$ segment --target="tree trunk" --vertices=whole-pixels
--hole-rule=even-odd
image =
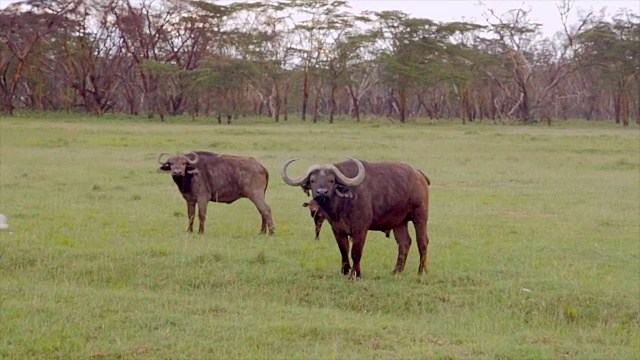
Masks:
[[[357,122],[360,122],[360,105],[358,99],[358,97],[356,96],[352,85],[348,85],[349,94],[350,94],[352,101],[353,106],[354,116],[355,117]]]
[[[280,112],[280,96],[279,91],[278,84],[276,80],[274,80],[272,86],[272,93],[269,98],[272,115],[275,122],[279,122]]]
[[[399,95],[398,104],[400,121],[401,123],[405,123],[406,117],[407,99],[406,94],[406,89],[403,88],[398,91]]]
[[[335,95],[335,93],[337,85],[335,83],[331,85],[330,100],[330,106],[329,123],[333,123],[336,106]]]
[[[522,96],[523,94],[521,105],[520,103],[521,117],[522,121],[526,124],[531,124],[533,119],[531,117],[529,99],[528,93],[526,88],[524,86],[522,89]]]
[[[283,107],[283,117],[284,121],[288,121],[288,97],[289,85],[289,81],[288,77],[285,81],[282,97]]]
[[[616,124],[620,124],[621,106],[621,90],[622,89],[618,88],[614,96],[614,110],[615,122]]]
[[[625,127],[629,126],[629,99],[627,90],[626,88],[622,90],[621,99],[621,117],[622,125]]]
[[[319,117],[319,102],[322,88],[323,84],[323,80],[321,78],[316,89],[316,94],[314,103],[314,107],[313,122],[316,123]]]
[[[306,116],[308,103],[309,95],[309,78],[308,69],[305,69],[304,73],[303,86],[303,91],[302,108],[302,112],[301,116],[303,121],[306,121]]]
[[[469,92],[470,92],[468,86],[465,86],[465,87],[462,93],[462,105],[461,103],[462,110],[462,116],[463,124],[466,124],[466,121],[472,122],[473,121],[472,117],[471,104]]]
[[[13,116],[14,112],[13,97],[13,95],[8,93],[4,95],[3,99],[4,115],[7,116]]]
[[[639,125],[640,125],[640,77],[639,75],[637,78],[639,80],[636,84],[637,88],[637,95],[636,114],[636,124]]]

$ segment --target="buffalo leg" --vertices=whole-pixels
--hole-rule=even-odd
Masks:
[[[427,261],[428,245],[429,241],[427,231],[427,227],[426,222],[422,223],[414,223],[416,231],[416,235],[417,243],[420,255],[420,263],[418,271],[418,274],[427,273]]]
[[[352,237],[353,242],[351,251],[351,255],[353,263],[353,267],[350,273],[349,278],[353,280],[361,276],[360,262],[366,238],[366,231],[359,234],[354,234]]]
[[[426,228],[426,223],[422,226],[416,225],[416,234],[417,242],[420,254],[420,263],[418,271],[418,274],[427,273],[427,260],[428,246],[429,240]]]
[[[274,226],[272,219],[272,213],[270,207],[266,203],[262,194],[249,198],[254,204],[258,210],[261,216],[262,222],[260,234],[265,234],[268,227],[269,235],[273,235],[275,231]]]
[[[348,257],[349,251],[349,243],[348,236],[344,234],[334,232],[334,235],[340,250],[342,259],[341,271],[343,275],[347,275],[351,268]]]
[[[427,231],[427,215],[426,210],[420,210],[411,215],[413,220],[414,225],[416,234],[416,240],[420,255],[420,262],[418,272],[418,274],[427,273],[427,259],[428,245],[429,241]]]
[[[188,223],[187,232],[193,232],[193,226],[195,215],[195,211],[196,203],[194,202],[187,202],[188,219]]]
[[[324,221],[324,219],[318,217],[318,213],[316,213],[314,217],[315,229],[315,239],[318,241],[321,230],[322,225]]]
[[[208,200],[204,200],[200,201],[199,199],[198,203],[199,221],[199,229],[198,233],[200,234],[204,233],[206,216],[207,210]]]
[[[404,223],[397,227],[393,229],[393,234],[398,246],[398,252],[397,263],[393,273],[401,273],[404,269],[406,262],[407,257],[411,244],[411,239],[409,235],[408,228],[408,222],[404,222]]]

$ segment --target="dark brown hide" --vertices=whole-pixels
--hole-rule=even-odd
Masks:
[[[226,155],[222,155],[201,151],[183,155],[173,156],[165,161],[161,161],[162,154],[158,159],[161,165],[159,172],[171,172],[173,179],[187,204],[188,215],[189,221],[187,231],[192,233],[195,214],[196,203],[198,205],[199,223],[199,233],[203,233],[208,202],[218,202],[230,204],[241,198],[247,198],[254,203],[262,218],[261,234],[267,233],[267,227],[270,236],[275,232],[270,208],[265,201],[265,194],[268,183],[268,171],[255,158]]]
[[[315,169],[308,174],[306,181],[301,184],[303,190],[310,191],[315,201],[319,206],[319,212],[330,224],[342,255],[342,273],[349,274],[352,279],[361,276],[360,263],[367,232],[372,229],[387,233],[392,229],[398,246],[398,257],[394,273],[403,272],[411,240],[408,229],[408,222],[413,221],[420,258],[418,273],[426,272],[428,239],[427,230],[429,194],[429,182],[426,176],[409,165],[396,162],[363,162],[365,173],[364,179],[359,185],[347,187],[340,183],[329,168]],[[353,178],[359,173],[354,160],[334,164],[345,177]],[[352,240],[351,253],[353,269],[348,258],[350,236]],[[286,166],[282,174],[287,184],[293,184],[292,179],[285,176]]]
[[[310,215],[314,221],[315,225],[315,239],[318,240],[322,225],[324,223],[325,219],[321,211],[320,211],[318,203],[314,199],[309,202],[305,202],[301,205],[304,207],[308,207],[310,211]],[[389,239],[391,230],[384,230],[385,236]]]

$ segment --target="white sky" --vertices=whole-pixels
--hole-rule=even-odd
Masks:
[[[516,8],[531,9],[530,17],[533,22],[542,24],[542,30],[545,36],[551,36],[562,29],[560,18],[557,8],[558,0],[483,0],[484,5],[480,5],[479,0],[347,0],[352,8],[352,12],[358,14],[366,10],[374,11],[389,10],[400,10],[414,17],[425,18],[442,22],[458,21],[462,20],[485,24],[485,19],[482,14],[487,8],[491,8],[499,15]],[[640,15],[640,0],[574,0],[572,13],[569,19],[569,25],[577,23],[579,11],[594,10],[597,14],[602,8],[606,8],[605,15],[609,18],[624,7]],[[0,9],[4,7],[15,0],[0,0]],[[220,0],[216,3],[226,4],[234,1],[226,0]],[[238,1],[253,1],[251,0],[234,0]]]
[[[437,21],[446,22],[463,20],[482,24],[486,24],[485,18],[482,14],[488,9],[494,10],[497,15],[501,15],[510,10],[520,8],[531,11],[530,18],[533,22],[543,24],[541,29],[545,36],[550,36],[563,29],[557,6],[558,0],[482,0],[483,5],[477,0],[348,0],[355,14],[365,10],[379,11],[384,10],[400,10],[409,14],[413,17],[426,18]],[[608,19],[624,7],[640,15],[640,0],[574,0],[572,10],[568,21],[569,25],[577,23],[579,12],[593,10],[597,14],[602,8],[606,8],[605,14]]]

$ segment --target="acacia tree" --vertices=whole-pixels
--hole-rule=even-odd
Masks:
[[[56,0],[52,1],[36,0],[28,0],[12,4],[0,12],[0,92],[2,96],[2,103],[5,115],[12,116],[15,108],[13,101],[23,73],[25,64],[35,45],[46,36],[56,30],[63,22],[67,13],[75,10],[80,4],[80,0]]]
[[[199,67],[202,60],[205,56],[211,42],[224,36],[224,31],[216,31],[215,25],[221,21],[220,17],[231,17],[234,11],[229,7],[210,6],[202,2],[194,2],[176,1],[173,6],[177,8],[175,17],[168,21],[160,35],[162,40],[161,44],[166,55],[165,63],[175,65],[176,73],[169,78],[169,86],[162,92],[165,103],[171,115],[182,114],[189,98],[187,90],[190,85],[183,74]]]
[[[270,114],[276,122],[280,120],[280,115],[284,114],[284,120],[288,120],[288,108],[290,81],[287,71],[290,67],[291,55],[293,21],[290,12],[290,6],[279,2],[267,1],[263,3],[243,4],[233,4],[244,11],[236,17],[244,19],[236,30],[237,38],[233,41],[238,49],[240,57],[245,60],[252,61],[261,74],[247,84],[247,93],[257,95],[261,104],[259,110],[266,103]]]
[[[457,61],[453,51],[454,46],[447,42],[452,33],[450,29],[442,26],[428,19],[411,18],[400,12],[385,12],[375,13],[380,25],[378,31],[386,46],[379,58],[380,64],[384,71],[383,80],[390,88],[390,105],[389,110],[394,109],[398,114],[400,122],[404,122],[409,115],[408,103],[411,95],[425,90],[438,83],[447,79],[453,74],[450,70],[451,65]]]
[[[147,108],[148,118],[157,112],[163,120],[166,111],[160,91],[161,87],[158,82],[158,74],[147,71],[154,67],[142,66],[151,62],[167,63],[174,59],[174,55],[168,50],[169,46],[166,42],[168,29],[179,15],[181,8],[180,3],[170,3],[166,1],[157,4],[152,0],[142,0],[134,4],[129,0],[124,0],[112,9],[112,13],[115,18],[115,24],[120,35],[125,49],[135,64],[139,79],[139,88],[142,93],[140,99],[143,108]]]
[[[296,35],[297,42],[292,46],[291,50],[300,60],[300,68],[303,75],[301,114],[303,122],[306,118],[310,93],[315,80],[314,123],[319,117],[319,102],[325,79],[323,75],[327,74],[328,56],[336,31],[341,32],[340,24],[346,24],[352,15],[345,10],[349,7],[347,1],[341,0],[297,0],[291,2],[293,9],[303,15],[307,19],[297,22],[293,30]]]
[[[629,125],[630,103],[630,98],[633,91],[640,92],[638,83],[640,79],[640,16],[630,13],[619,14],[610,22],[601,19],[593,22],[590,27],[579,35],[576,40],[579,45],[577,55],[580,61],[591,69],[599,69],[600,83],[607,88],[612,90],[614,113],[616,123],[622,123],[624,127]],[[640,114],[640,107],[636,110]]]
[[[498,16],[493,10],[489,9],[488,12],[487,20],[493,33],[497,38],[497,43],[500,47],[502,54],[510,61],[511,74],[510,79],[515,85],[517,91],[513,94],[508,94],[510,98],[515,101],[515,105],[505,114],[510,118],[518,109],[518,116],[524,123],[528,123],[532,120],[531,113],[531,100],[530,83],[533,72],[531,70],[531,61],[534,50],[535,40],[539,33],[540,24],[531,23],[528,17],[529,12],[522,9],[516,9],[509,11],[501,16]],[[491,77],[495,79],[492,73],[488,73]],[[503,85],[503,91],[508,90]]]
[[[439,109],[443,108],[442,104],[436,104],[432,100],[432,108],[428,107],[425,101],[427,94],[452,89],[460,101],[460,114],[464,121],[468,118],[471,122],[479,111],[477,101],[473,100],[478,96],[478,86],[481,81],[477,76],[477,70],[469,66],[471,62],[467,59],[477,56],[477,51],[470,46],[475,33],[483,28],[482,26],[465,22],[452,22],[450,23],[432,24],[430,30],[421,37],[417,43],[422,54],[423,54],[417,65],[416,88],[416,96],[418,111],[422,108],[429,114],[433,114]]]
[[[516,104],[505,114],[510,118],[517,110],[519,119],[525,123],[533,122],[542,105],[549,100],[549,96],[558,85],[569,75],[580,68],[573,61],[573,39],[591,19],[592,13],[587,13],[576,27],[570,29],[567,23],[573,5],[571,0],[564,0],[559,3],[558,9],[561,21],[564,26],[564,32],[557,34],[555,38],[542,41],[537,41],[540,34],[540,24],[532,23],[529,18],[529,10],[515,9],[499,16],[491,9],[487,10],[486,19],[499,47],[504,57],[509,60],[511,71],[510,80],[515,84],[516,92],[508,95]],[[497,82],[500,81],[490,72],[486,73]],[[506,86],[501,86],[502,90],[507,90]],[[545,79],[536,82],[535,79]]]
[[[349,113],[359,122],[361,118],[361,99],[377,82],[375,75],[375,71],[376,65],[374,61],[373,53],[374,45],[377,39],[375,33],[367,33],[354,30],[349,33],[342,39],[335,44],[336,55],[332,64],[335,70],[334,75],[336,78],[335,84],[341,83],[347,91],[351,100]],[[368,21],[368,18],[360,18],[361,21]]]
[[[62,70],[67,83],[78,92],[87,111],[92,111],[97,115],[101,115],[115,105],[116,92],[120,86],[121,80],[120,75],[127,63],[120,35],[113,27],[114,19],[111,14],[111,10],[114,4],[113,0],[96,0],[85,2],[74,11],[68,14],[65,27],[58,31],[57,36],[61,48],[54,64],[50,71]]]
[[[354,60],[362,46],[365,46],[368,37],[358,32],[357,28],[359,22],[369,22],[368,18],[360,16],[355,18],[351,13],[344,12],[331,17],[327,25],[329,30],[329,38],[331,46],[328,50],[325,64],[329,89],[329,123],[333,123],[334,118],[336,111],[336,93],[338,89],[350,83],[349,78],[349,74],[351,70]],[[356,116],[359,121],[359,110]]]
[[[366,112],[397,117],[401,122],[412,116],[461,117],[465,122],[486,117],[497,120],[517,118],[526,123],[555,116],[563,117],[612,118],[626,126],[634,114],[640,123],[639,15],[624,12],[611,19],[586,14],[575,24],[566,23],[573,4],[568,0],[559,3],[559,13],[565,29],[549,38],[541,38],[538,25],[529,21],[527,10],[515,10],[500,16],[487,10],[488,27],[463,22],[439,23],[393,11],[352,15],[345,1],[315,0],[240,2],[222,6],[205,0],[27,0],[0,10],[0,105],[6,113],[12,113],[17,104],[37,110],[68,109],[73,107],[100,115],[106,111],[146,112],[150,115],[180,114],[188,110],[195,116],[202,110],[236,116],[252,104],[256,114],[265,109],[274,119],[287,118],[290,110],[317,118],[326,113],[330,122],[339,114],[349,114],[358,120]],[[373,18],[372,26],[360,26]]]
[[[410,19],[407,13],[396,11],[383,11],[375,13],[374,22],[378,24],[374,31],[378,34],[382,48],[378,57],[378,64],[381,68],[382,82],[388,86],[387,109],[387,115],[391,116],[394,110],[398,112],[401,122],[404,122],[406,117],[406,107],[407,93],[412,84],[410,77],[413,69],[411,63],[417,55],[412,50],[411,30],[406,28]],[[398,93],[397,97],[394,93],[394,90]]]

